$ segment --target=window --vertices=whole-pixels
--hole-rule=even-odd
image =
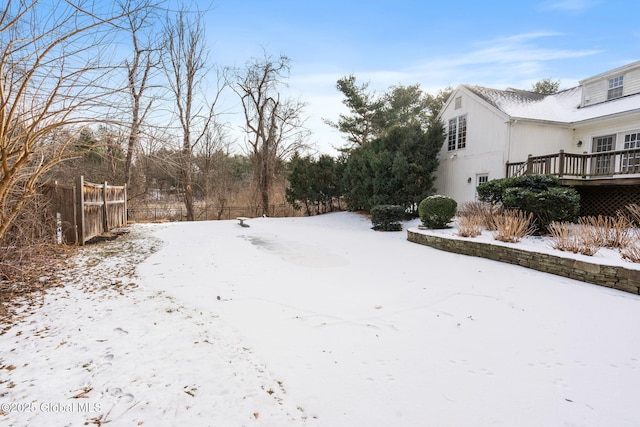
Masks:
[[[466,114],[465,116],[460,116],[458,122],[459,120],[458,131],[458,143],[457,147],[458,149],[465,148],[466,146],[467,124]]]
[[[608,84],[608,88],[607,99],[609,100],[621,97],[623,94],[623,82],[624,76],[619,76],[609,80]]]
[[[456,145],[457,123],[457,119],[451,119],[449,121],[448,136],[447,141],[448,139],[448,151],[452,151],[455,150]]]
[[[640,173],[640,150],[622,155],[621,164],[622,172],[633,173]],[[640,148],[640,132],[636,133],[632,133],[624,135],[624,149],[628,149],[631,150]]]
[[[488,182],[489,178],[488,179],[488,174],[477,174],[476,177],[476,188],[482,184]],[[476,199],[477,197],[477,191],[476,193]]]
[[[458,109],[462,107],[462,100],[460,96],[455,98],[455,109]]]
[[[466,147],[467,123],[467,119],[466,114],[449,120],[448,132],[447,139],[447,147],[448,151],[452,151],[456,149],[462,149]]]
[[[611,173],[611,167],[613,164],[613,154],[607,153],[615,149],[615,135],[607,135],[609,136],[596,137],[593,141],[593,151],[596,155],[593,160],[592,166],[594,175],[606,175]]]
[[[610,151],[614,150],[614,141],[615,135],[610,135],[608,136],[598,137],[594,138],[594,146],[593,151],[597,153],[599,152]]]

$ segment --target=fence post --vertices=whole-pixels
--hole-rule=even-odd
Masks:
[[[79,217],[77,223],[78,221],[79,230],[77,243],[84,246],[85,240],[85,218],[84,195],[84,177],[80,176],[77,180],[76,185],[76,192],[77,196],[78,208],[77,212]]]
[[[128,215],[127,196],[127,186],[125,182],[124,189],[124,206],[123,221],[124,225],[127,225],[128,221]]]
[[[103,232],[108,232],[109,230],[108,214],[107,199],[107,182],[105,181],[103,185],[102,196],[102,200],[103,204],[102,208],[103,214]]]
[[[76,245],[79,244],[78,225],[78,206],[77,199],[78,201],[77,193],[77,189],[78,188],[74,187],[72,192],[73,208],[73,222],[74,242]]]

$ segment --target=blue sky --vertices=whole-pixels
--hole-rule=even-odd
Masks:
[[[342,96],[335,88],[336,79],[353,73],[360,82],[369,82],[371,88],[380,94],[393,85],[419,84],[424,91],[435,94],[439,89],[464,83],[499,88],[511,87],[529,89],[534,82],[544,78],[560,79],[562,88],[576,86],[579,80],[640,59],[640,5],[634,1],[563,0],[557,1],[444,1],[372,0],[368,1],[342,0],[311,1],[215,0],[205,16],[211,51],[210,60],[220,66],[242,66],[251,57],[285,54],[290,58],[292,67],[288,86],[291,94],[308,103],[309,124],[320,151],[333,153],[330,147],[344,145],[341,136],[322,122],[323,117],[334,121],[343,110]]]

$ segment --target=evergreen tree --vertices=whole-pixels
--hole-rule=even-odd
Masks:
[[[418,123],[410,125],[394,127],[385,135],[373,141],[369,145],[352,150],[346,160],[343,177],[347,207],[351,210],[363,209],[370,210],[373,206],[383,204],[400,205],[415,214],[419,202],[433,191],[434,174],[438,166],[437,155],[444,140],[444,127],[439,121],[433,120],[426,133]]]

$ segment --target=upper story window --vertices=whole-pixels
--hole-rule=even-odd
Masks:
[[[456,149],[462,149],[466,147],[467,123],[467,115],[462,115],[449,120],[447,140],[447,145],[448,151],[452,151]]]
[[[609,79],[608,85],[607,100],[618,98],[623,95],[623,84],[624,76],[622,75],[614,78]]]

